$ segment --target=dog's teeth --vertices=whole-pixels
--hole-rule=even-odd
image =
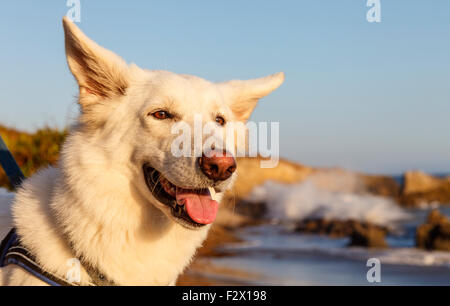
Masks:
[[[214,188],[210,187],[208,187],[208,189],[212,199],[216,201],[218,201],[217,196],[217,194]]]

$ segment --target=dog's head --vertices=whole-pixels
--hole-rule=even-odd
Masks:
[[[65,31],[66,50],[69,67],[79,84],[79,103],[81,110],[79,121],[79,130],[86,134],[90,142],[98,144],[97,151],[108,160],[112,171],[123,174],[131,178],[130,184],[136,188],[140,194],[172,220],[186,227],[194,229],[212,223],[216,215],[221,194],[230,187],[236,174],[236,163],[234,157],[221,146],[211,146],[207,153],[201,148],[200,154],[195,154],[195,131],[198,119],[201,118],[201,129],[205,123],[220,133],[229,124],[236,122],[246,122],[259,99],[267,95],[281,85],[285,76],[280,73],[263,78],[245,81],[233,81],[222,83],[213,83],[197,77],[177,74],[165,71],[150,71],[139,68],[135,65],[128,65],[115,54],[101,47],[84,35],[72,22],[65,18],[63,22]],[[173,151],[180,148],[180,144],[175,145],[181,135],[173,132],[174,126],[180,126],[181,122],[186,129],[181,129],[193,144],[191,149],[186,150],[187,143],[182,142],[183,152],[193,153],[180,155]]]

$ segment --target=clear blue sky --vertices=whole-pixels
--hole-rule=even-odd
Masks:
[[[260,104],[253,116],[254,120],[279,121],[281,133],[281,156],[314,166],[337,166],[377,173],[398,173],[411,168],[434,172],[449,172],[450,166],[450,1],[382,0],[382,23],[366,22],[366,0],[218,1],[155,1],[81,0],[81,28],[94,40],[124,57],[128,61],[149,69],[167,69],[175,72],[194,74],[215,81],[237,78],[253,78],[283,70],[287,77],[285,84]],[[78,112],[74,99],[77,89],[65,63],[61,18],[68,10],[65,0],[28,1],[4,0],[0,5],[0,123],[31,130],[46,124],[60,126],[69,124]]]

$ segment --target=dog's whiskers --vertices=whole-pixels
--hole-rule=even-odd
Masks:
[[[157,172],[158,176],[154,185],[152,189],[152,193],[153,193],[158,185],[161,186],[163,185],[160,184],[161,174],[162,173],[158,173]],[[156,170],[153,170],[152,175],[153,177],[153,173],[154,174]],[[158,191],[159,192],[161,189],[158,190]]]

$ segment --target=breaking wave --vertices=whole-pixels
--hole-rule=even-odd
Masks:
[[[266,202],[268,207],[268,216],[276,220],[287,221],[296,221],[311,218],[339,219],[340,220],[351,219],[370,222],[381,225],[390,225],[394,222],[404,220],[410,217],[408,213],[400,207],[390,198],[368,194],[361,185],[356,175],[349,173],[333,172],[312,175],[308,180],[296,185],[287,185],[269,181],[253,190],[248,200],[252,202]]]

